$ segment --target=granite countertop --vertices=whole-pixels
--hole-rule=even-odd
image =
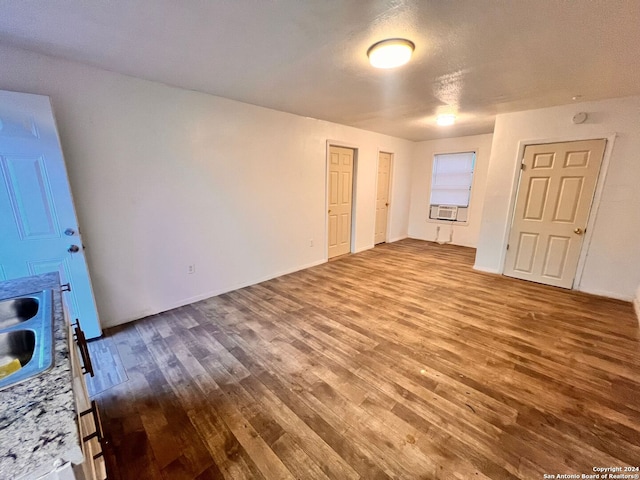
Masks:
[[[0,282],[0,300],[47,289],[53,289],[53,310],[54,318],[53,333],[55,357],[53,368],[42,374],[0,391],[0,479],[37,478],[50,472],[56,467],[68,462],[76,464],[83,461],[77,425],[68,340],[68,327],[64,318],[58,273],[47,273],[41,275]]]

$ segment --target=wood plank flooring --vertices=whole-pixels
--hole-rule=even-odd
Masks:
[[[100,365],[99,374],[121,382],[98,382],[98,400],[110,440],[107,461],[112,479],[543,479],[545,474],[593,474],[593,468],[640,465],[640,335],[632,304],[473,271],[473,249],[406,239],[109,330],[104,341],[123,367]]]

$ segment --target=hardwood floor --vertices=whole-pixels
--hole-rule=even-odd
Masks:
[[[97,394],[111,446],[107,458],[112,479],[282,479],[437,479],[542,479],[544,474],[593,474],[593,468],[640,465],[640,334],[631,304],[473,271],[473,249],[404,240],[109,330],[104,340],[122,363],[121,382]]]

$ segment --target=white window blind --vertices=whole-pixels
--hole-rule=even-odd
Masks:
[[[461,207],[469,207],[470,194],[475,163],[475,152],[464,152],[462,153],[440,154],[434,155],[432,182],[430,200],[430,205],[451,205]]]

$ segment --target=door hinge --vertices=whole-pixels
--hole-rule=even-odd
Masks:
[[[506,249],[507,250],[509,250],[509,244],[507,244]]]
[[[522,170],[526,170],[526,163],[525,165],[524,160],[521,164],[521,168]]]

